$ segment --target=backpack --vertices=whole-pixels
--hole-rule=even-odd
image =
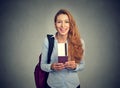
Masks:
[[[40,54],[39,58],[39,62],[38,63],[35,67],[34,72],[34,76],[36,87],[37,88],[47,88],[48,84],[47,86],[47,80],[49,72],[46,72],[42,70],[40,66],[41,64],[41,55],[43,54]],[[48,40],[49,44],[49,46],[47,56],[47,62],[49,65],[51,56],[53,50],[54,44],[54,37],[51,37],[54,35],[47,35]]]

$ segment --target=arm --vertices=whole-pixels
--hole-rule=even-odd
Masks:
[[[76,65],[76,69],[73,71],[78,71],[83,70],[85,66],[85,62],[84,58],[85,54],[85,43],[83,39],[81,39],[82,47],[84,51],[82,60],[81,60],[79,64]]]
[[[76,65],[76,69],[72,70],[75,71],[80,71],[84,69],[85,65],[85,61],[83,60],[81,60],[80,64],[78,64]]]
[[[80,61],[80,63],[75,63],[75,61],[69,61],[65,63],[65,67],[68,69],[72,69],[74,71],[78,71],[83,70],[85,65],[85,61],[84,58],[81,59],[83,60]],[[83,40],[81,40],[82,44],[82,46],[84,53],[83,51],[83,56],[84,57],[85,53],[85,45]]]
[[[42,52],[41,63],[41,69],[44,71],[48,72],[52,71],[51,68],[51,64],[47,64],[47,56],[48,50],[49,44],[48,46],[48,41],[47,37],[46,37],[43,44],[42,48]]]

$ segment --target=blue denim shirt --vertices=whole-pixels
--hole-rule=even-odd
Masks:
[[[55,71],[51,69],[51,64],[55,62],[58,62],[58,43],[56,38],[53,39],[55,39],[54,44],[54,46],[53,51],[51,56],[51,60],[50,64],[47,64],[47,59],[48,45],[48,41],[47,37],[46,37],[43,44],[42,51],[41,67],[41,69],[47,72],[49,72],[48,80],[47,81],[48,85],[52,88],[76,88],[80,83],[79,78],[77,72],[78,71],[83,70],[84,68],[85,63],[84,59],[81,60],[79,64],[77,64],[77,68],[75,70],[65,69],[61,70],[63,71]],[[82,39],[82,41],[84,47],[84,42]],[[54,37],[53,35],[52,37]]]

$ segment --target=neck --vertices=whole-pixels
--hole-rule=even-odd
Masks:
[[[67,39],[67,35],[61,35],[57,33],[56,36],[56,37],[58,41],[58,43],[65,43]]]

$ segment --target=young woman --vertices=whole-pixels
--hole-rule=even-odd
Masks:
[[[53,35],[55,41],[54,42],[54,46],[53,51],[51,56],[51,60],[50,64],[47,64],[47,58],[48,44],[48,40],[46,36],[42,49],[42,54],[41,67],[43,71],[49,72],[49,76],[48,77],[47,82],[49,86],[49,88],[80,88],[80,83],[79,78],[77,72],[83,69],[85,64],[85,62],[83,58],[84,54],[84,42],[81,38],[76,25],[75,21],[72,16],[70,12],[64,9],[60,9],[56,14],[54,20],[55,27],[57,31],[55,35]],[[58,44],[60,43],[67,43],[68,50],[68,61],[64,63],[59,63],[58,60]]]

